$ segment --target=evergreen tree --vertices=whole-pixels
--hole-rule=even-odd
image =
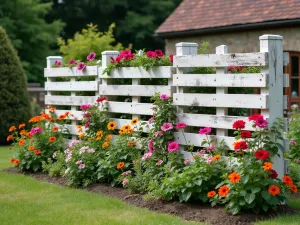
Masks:
[[[13,47],[4,29],[0,27],[0,108],[0,144],[6,143],[6,138],[8,134],[8,129],[13,125],[18,125],[21,123],[27,123],[31,115],[29,96],[27,88],[26,76],[16,52]]]

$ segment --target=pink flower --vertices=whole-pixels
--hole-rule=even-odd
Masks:
[[[85,124],[85,128],[88,128],[90,124],[90,120],[87,120]]]
[[[172,64],[173,62],[173,57],[172,53],[169,57],[169,60]]]
[[[208,146],[206,150],[209,152],[214,150],[215,148],[215,146],[214,145],[210,145],[209,148]]]
[[[290,144],[295,146],[297,143],[295,141],[291,141]]]
[[[52,157],[55,158],[56,158],[57,154],[57,152],[54,152]]]
[[[93,106],[89,104],[84,104],[80,106],[80,109],[84,111],[85,111],[91,108]]]
[[[59,61],[55,61],[54,65],[57,66],[61,66],[63,64]]]
[[[151,157],[152,156],[152,152],[147,152],[149,153],[145,153],[142,157],[142,160],[144,160]]]
[[[266,128],[268,124],[268,123],[265,119],[261,118],[258,119],[254,121],[256,122],[254,122],[257,127],[262,128]]]
[[[187,158],[185,159],[184,160],[184,164],[186,165],[190,163],[191,161],[191,160]]]
[[[95,59],[96,55],[94,52],[91,52],[87,57],[88,62],[89,61],[93,61]]]
[[[76,61],[72,59],[73,60],[71,60],[67,63],[70,65],[77,65],[77,62]]]
[[[146,56],[150,58],[154,58],[158,55],[153,51],[148,51],[147,53],[146,51]]]
[[[85,168],[85,164],[80,164],[78,168],[81,169]]]
[[[182,122],[179,122],[178,124],[177,122],[176,129],[182,129],[186,127],[186,124]]]
[[[300,163],[300,159],[296,159],[298,160],[295,160],[295,162]]]
[[[149,152],[153,153],[152,152],[154,151],[153,142],[151,138],[148,143]]]
[[[86,68],[86,64],[84,62],[80,62],[77,67],[77,70],[82,71]]]
[[[165,100],[169,99],[169,96],[165,94],[161,94],[160,97],[161,100]]]
[[[32,136],[33,135],[37,133],[42,133],[42,128],[40,127],[35,127],[37,128],[32,128],[30,132]]]
[[[209,156],[206,160],[207,165],[208,164],[212,164],[211,163],[213,160],[213,156]]]
[[[211,128],[210,127],[207,127],[200,129],[198,133],[204,135],[210,134],[211,132]]]
[[[155,164],[158,166],[160,166],[163,162],[163,160],[157,160],[159,161]]]
[[[155,138],[156,137],[159,136],[163,136],[163,132],[162,131],[158,131],[154,133]]]
[[[155,121],[156,120],[152,117],[148,119],[149,124],[150,123],[154,123]]]
[[[79,160],[75,163],[78,165],[82,163],[82,160]]]
[[[122,175],[129,175],[133,172],[130,170],[123,172]]]
[[[96,151],[92,148],[87,151],[90,153],[94,153]]]
[[[173,127],[172,123],[165,123],[161,126],[161,130],[163,131],[167,131],[173,129]]]
[[[163,57],[164,55],[162,51],[160,50],[155,50],[155,52],[158,58],[159,57]]]
[[[177,151],[179,148],[179,144],[178,143],[174,141],[175,142],[170,142],[168,146],[168,151],[171,152]]]
[[[124,186],[128,184],[129,180],[125,178],[124,180],[123,178],[122,185]]]

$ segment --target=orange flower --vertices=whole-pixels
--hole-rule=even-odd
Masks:
[[[15,163],[13,163],[17,166],[20,164],[20,160],[15,160]]]
[[[27,132],[26,135],[28,138],[32,138],[32,134],[29,132]]]
[[[20,145],[18,146],[23,146],[25,142],[25,140],[24,139],[20,139],[18,143]]]
[[[207,197],[210,198],[214,197],[216,194],[216,192],[214,191],[210,191],[209,193],[208,191]]]
[[[290,186],[290,190],[294,193],[297,193],[298,192],[297,187],[297,186],[293,184]]]
[[[132,141],[130,142],[128,142],[128,146],[131,147],[136,145],[136,142]]]
[[[9,132],[15,131],[16,129],[16,127],[15,126],[11,126],[9,129]]]
[[[60,115],[59,114],[58,120],[62,120],[66,118],[66,115],[64,114]]]
[[[24,124],[20,124],[18,128],[19,128],[19,130],[25,127],[25,124],[23,123]]]
[[[82,130],[82,126],[80,125],[77,126],[78,133],[82,133],[83,131]]]
[[[263,168],[265,171],[270,171],[272,168],[272,163],[270,162],[265,162]]]
[[[51,119],[51,116],[48,114],[42,113],[41,117],[44,119],[49,120]]]
[[[40,155],[41,153],[41,151],[39,150],[35,150],[34,153],[36,155]]]
[[[103,131],[98,131],[96,134],[96,136],[100,138],[99,140],[101,140],[103,136]]]
[[[59,127],[58,126],[54,126],[52,129],[53,132],[57,132],[59,129]]]
[[[69,114],[69,112],[65,112],[64,115],[67,117]]]
[[[34,150],[35,147],[32,145],[28,147],[28,150]]]
[[[112,122],[114,121],[110,122],[109,122],[107,126],[108,130],[114,130],[116,127],[116,122]]]
[[[280,192],[280,191],[279,187],[275,186],[276,185],[271,185],[268,190],[268,193],[269,191],[270,195],[275,196],[279,194]]]
[[[10,161],[11,164],[15,164],[16,159],[14,158],[13,157]]]
[[[85,135],[86,134],[82,133],[78,135],[78,138],[81,139],[85,137]]]
[[[94,139],[92,138],[88,138],[88,141],[92,141]]]
[[[13,135],[8,135],[7,137],[7,141],[9,141],[13,139]]]
[[[42,116],[34,116],[36,117],[32,117],[29,121],[31,123],[35,123],[40,121],[44,119],[43,118]]]
[[[228,177],[232,183],[236,183],[240,181],[240,174],[239,174],[235,172],[234,172],[232,173],[228,176]]]
[[[218,154],[214,156],[213,159],[214,160],[219,160],[221,156],[219,155],[221,154]]]
[[[124,167],[125,163],[123,162],[119,162],[117,165],[117,169],[122,169]]]
[[[49,142],[53,142],[56,141],[56,137],[52,136],[49,138]]]
[[[120,129],[119,132],[120,135],[126,134],[126,131],[124,129]]]
[[[136,118],[132,120],[131,119],[131,124],[134,125],[138,123],[140,121]]]
[[[25,135],[26,137],[27,132],[25,130],[21,130],[20,133],[20,135]]]
[[[111,135],[107,135],[105,138],[106,141],[110,141],[108,140],[112,139],[112,135],[110,134]]]
[[[283,176],[283,181],[287,186],[291,186],[289,185],[293,184],[293,181],[291,177],[289,176]]]
[[[105,141],[102,145],[102,148],[106,148],[109,147],[110,143],[106,141],[106,143]]]
[[[219,196],[224,197],[229,194],[230,190],[228,187],[229,186],[223,185],[225,186],[221,186],[218,191]]]

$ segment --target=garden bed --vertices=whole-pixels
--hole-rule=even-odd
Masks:
[[[170,202],[159,200],[144,200],[143,195],[135,194],[131,194],[128,190],[121,188],[109,186],[105,184],[95,184],[87,186],[86,190],[93,193],[100,193],[112,197],[117,198],[130,205],[133,205],[161,213],[165,213],[184,218],[186,220],[203,222],[214,225],[249,225],[254,223],[255,221],[269,219],[284,214],[295,214],[300,212],[287,206],[279,206],[277,212],[270,212],[262,214],[244,213],[244,212],[234,216],[225,212],[224,207],[220,206],[212,208],[209,204],[188,203]],[[24,173],[15,168],[9,168],[4,170],[5,171],[11,173],[21,173],[30,176],[39,181],[46,182],[62,186],[67,186],[67,180],[63,177],[51,177],[45,173]]]

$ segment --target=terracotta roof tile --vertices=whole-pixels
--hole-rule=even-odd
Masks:
[[[179,32],[179,31],[196,30],[216,27],[255,23],[278,20],[283,20],[300,18],[300,0],[184,0],[169,17],[164,22],[156,31],[156,33]]]

